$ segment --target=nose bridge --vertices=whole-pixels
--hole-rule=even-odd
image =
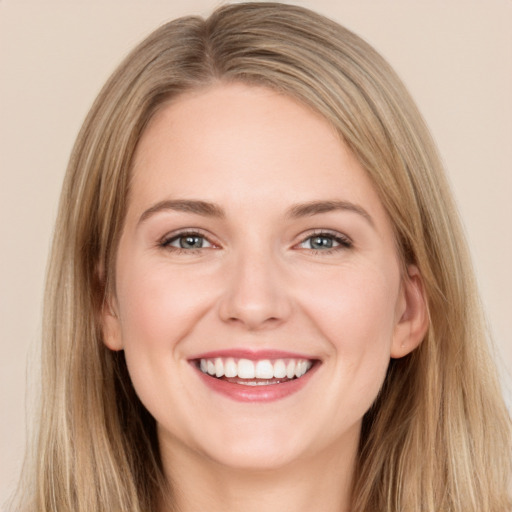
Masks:
[[[232,257],[226,267],[226,284],[220,303],[220,316],[225,321],[243,324],[247,329],[256,330],[267,326],[279,324],[287,318],[291,309],[290,299],[283,281],[283,274],[279,264],[278,257],[272,249],[263,245],[256,240],[254,244],[246,242],[238,251],[233,251]]]

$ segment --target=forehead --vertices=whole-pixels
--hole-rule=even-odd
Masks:
[[[242,150],[253,157],[252,162],[247,158],[245,166],[278,154],[287,152],[290,162],[295,154],[297,158],[303,158],[308,151],[298,151],[299,141],[315,139],[316,149],[327,150],[327,145],[338,147],[340,140],[334,128],[321,116],[292,98],[268,88],[235,83],[231,84],[220,84],[192,91],[178,96],[163,106],[153,118],[143,134],[135,155],[135,172],[140,167],[153,165],[172,151],[176,162],[178,157],[185,156],[188,149],[195,148],[194,159],[207,154],[216,156],[216,163],[222,154],[226,161],[235,157],[237,149],[241,149],[236,143],[243,143]],[[163,146],[169,147],[167,152]]]
[[[151,121],[141,139],[134,158],[132,189],[132,201],[141,208],[152,202],[171,196],[181,198],[198,198],[234,206],[238,204],[259,204],[269,208],[269,201],[286,203],[313,201],[321,199],[361,201],[376,213],[382,214],[382,207],[369,177],[356,158],[343,142],[332,125],[321,116],[292,98],[267,88],[237,84],[222,84],[181,95],[163,107]]]

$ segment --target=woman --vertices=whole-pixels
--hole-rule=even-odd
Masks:
[[[374,50],[349,31],[307,10],[279,4],[241,4],[220,8],[209,19],[185,18],[169,23],[152,34],[125,60],[100,93],[75,144],[63,190],[47,286],[45,321],[43,403],[31,487],[25,492],[23,510],[296,510],[349,511],[400,510],[509,511],[510,427],[487,348],[486,334],[468,256],[455,210],[433,143],[416,108],[392,70]]]

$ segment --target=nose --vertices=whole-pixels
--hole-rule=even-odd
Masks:
[[[270,253],[248,251],[237,256],[230,263],[225,276],[223,292],[219,304],[219,315],[222,321],[237,325],[251,331],[261,330],[278,326],[287,320],[292,310],[289,289],[286,285],[283,271],[279,267],[275,257]]]

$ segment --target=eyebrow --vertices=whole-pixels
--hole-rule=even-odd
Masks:
[[[139,220],[139,224],[143,222],[153,215],[159,212],[169,210],[180,212],[191,213],[207,217],[225,218],[225,212],[221,207],[213,203],[199,200],[163,200],[143,212]],[[336,211],[348,211],[356,213],[363,217],[372,227],[376,227],[370,214],[365,209],[358,205],[347,201],[337,200],[329,200],[327,201],[313,201],[294,205],[287,211],[287,216],[293,218],[301,218]]]
[[[225,218],[225,211],[219,206],[209,202],[197,200],[163,200],[143,212],[139,220],[139,224],[143,222],[153,215],[159,212],[169,210],[181,212],[191,213],[207,217]]]
[[[347,201],[337,200],[330,200],[328,201],[314,201],[302,204],[298,204],[291,207],[288,212],[288,215],[293,218],[298,218],[336,211],[348,211],[356,213],[363,217],[372,227],[376,226],[370,214],[362,207],[356,204]]]

